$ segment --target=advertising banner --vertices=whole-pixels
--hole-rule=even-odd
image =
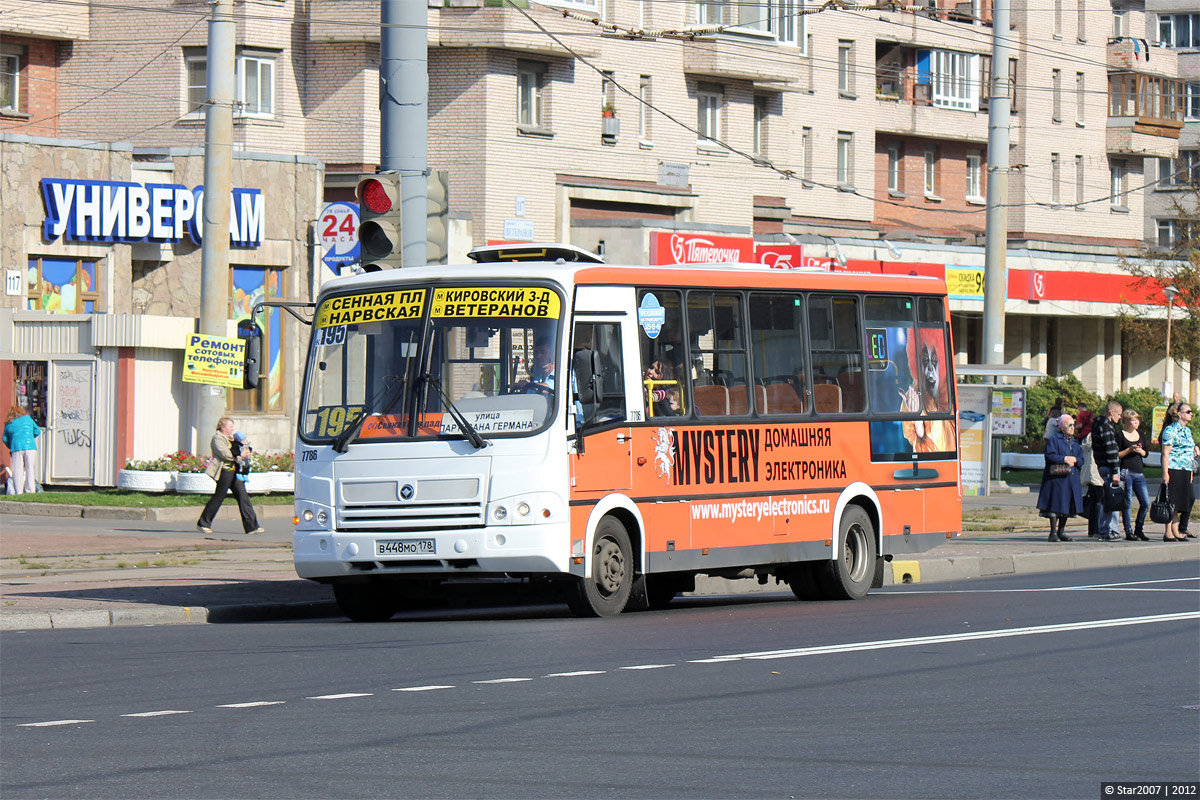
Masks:
[[[773,269],[795,269],[804,266],[803,245],[777,244],[755,244],[755,259],[758,263]]]
[[[243,369],[245,349],[245,340],[238,338],[231,339],[197,334],[189,334],[185,348],[183,378],[184,382],[207,384],[239,389],[244,388]]]
[[[982,496],[987,494],[988,440],[986,421],[991,402],[992,387],[984,385],[958,385],[959,415],[959,450],[962,490],[964,496]]]
[[[749,238],[668,232],[653,232],[651,236],[651,265],[755,262],[753,239]]]
[[[991,426],[992,435],[1007,436],[1019,436],[1024,434],[1025,426],[1025,388],[1013,388],[993,387],[991,402],[992,421]]]

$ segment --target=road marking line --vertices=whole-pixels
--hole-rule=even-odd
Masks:
[[[1189,582],[1200,581],[1200,577],[1186,577],[1182,578],[1150,580],[1104,584],[1094,584],[1057,587],[993,589],[984,587],[966,590],[943,590],[929,589],[898,592],[904,594],[924,594],[928,595],[990,593],[1027,593],[1106,590],[1129,591],[1194,592],[1199,590],[1188,588],[1149,588],[1151,584]]]
[[[26,723],[18,725],[20,727],[43,727],[60,726],[78,724],[91,723],[95,720],[77,719],[68,719],[64,720],[60,720],[32,723]]]
[[[545,678],[568,677],[586,676],[593,675],[605,674],[605,671],[597,670],[583,670],[579,671],[554,673],[543,676]]]
[[[160,710],[162,711],[157,711],[133,713],[119,715],[123,717],[133,717],[137,718],[187,714],[194,712],[187,710]]]
[[[305,699],[314,700],[332,700],[347,699],[372,696],[372,693],[341,693],[339,694],[334,694],[308,697]]]
[[[270,706],[283,704],[287,701],[254,701],[250,702],[218,705],[217,708],[233,708],[237,709]]]
[[[419,692],[450,689],[456,688],[455,686],[449,685],[427,685],[425,686],[419,686],[399,688],[392,689],[392,691],[399,692]]]
[[[693,663],[719,663],[746,660],[767,660],[883,649],[900,648],[945,643],[1024,636],[1082,630],[1127,626],[1200,619],[1200,612],[1184,612],[1163,615],[1109,619],[991,631],[985,631],[917,637],[903,639],[883,640],[780,650],[725,655],[688,662]]]
[[[618,668],[622,670],[649,670],[667,668],[677,666],[674,664],[647,664],[641,665],[625,666]]]
[[[509,677],[496,679],[473,681],[476,684],[500,684],[532,681],[534,679],[527,677]]]

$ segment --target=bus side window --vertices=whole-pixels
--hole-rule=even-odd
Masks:
[[[576,323],[573,339],[573,360],[582,351],[589,350],[597,354],[601,371],[595,381],[591,402],[582,403],[582,417],[590,424],[601,424],[624,420],[626,416],[623,364],[619,323],[615,322]]]
[[[938,412],[953,412],[953,394],[949,376],[950,354],[948,350],[943,302],[940,298],[920,298],[918,302],[918,343],[917,364],[925,407]]]
[[[709,416],[750,414],[751,409],[751,391],[748,382],[747,359],[743,328],[742,298],[739,294],[690,291],[687,297],[688,342],[696,413]]]
[[[683,415],[691,405],[687,398],[687,386],[680,292],[664,290],[643,290],[638,293],[639,315],[639,349],[641,357],[642,394],[646,420],[658,416]]]
[[[859,413],[865,411],[864,370],[857,297],[851,296],[811,295],[809,299],[809,323],[814,407],[818,414]]]
[[[807,409],[804,354],[807,350],[802,322],[802,304],[798,294],[766,294],[754,293],[749,299],[750,345],[756,389],[756,407],[759,414],[771,416],[804,413]]]

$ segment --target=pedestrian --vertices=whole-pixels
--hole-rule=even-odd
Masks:
[[[1058,398],[1055,403],[1049,410],[1046,417],[1044,434],[1043,438],[1048,441],[1058,435],[1059,431],[1058,419],[1062,416],[1064,403],[1063,398]]]
[[[1103,501],[1103,484],[1093,456],[1091,436],[1079,441],[1083,455],[1083,460],[1079,469],[1081,481],[1083,485],[1083,510],[1088,526],[1088,537],[1093,538],[1097,536],[1099,514],[1102,509]]]
[[[1179,514],[1190,512],[1193,503],[1192,480],[1192,466],[1198,452],[1188,423],[1192,421],[1193,411],[1189,402],[1181,402],[1168,408],[1163,429],[1159,437],[1162,447],[1163,482],[1167,487],[1168,497],[1176,514],[1165,526],[1164,541],[1184,541],[1195,536],[1179,533]]]
[[[1085,403],[1080,403],[1078,407],[1076,418],[1076,439],[1082,443],[1084,439],[1090,438],[1094,417]]]
[[[1144,459],[1147,454],[1145,437],[1139,432],[1140,416],[1134,409],[1126,409],[1122,415],[1120,462],[1121,479],[1125,482],[1126,502],[1122,515],[1125,539],[1131,541],[1149,541],[1142,529],[1148,512],[1150,503],[1144,475]],[[1138,510],[1135,523],[1131,528],[1131,517],[1133,498],[1136,493],[1138,500]]]
[[[2,437],[3,444],[9,449],[12,459],[12,469],[15,494],[34,493],[38,489],[36,480],[38,457],[36,438],[41,435],[42,430],[23,407],[14,404],[7,414]]]
[[[245,434],[236,431],[231,442],[231,451],[237,464],[236,479],[244,484],[248,484],[248,477],[251,470],[253,449]]]
[[[1057,421],[1058,433],[1047,441],[1042,481],[1037,502],[1041,515],[1050,520],[1050,532],[1047,541],[1071,541],[1064,533],[1066,520],[1079,514],[1083,509],[1078,468],[1082,457],[1081,447],[1074,437],[1074,421],[1070,414],[1062,414]]]
[[[233,419],[225,415],[218,422],[211,444],[212,457],[206,470],[207,474],[216,481],[216,489],[206,505],[196,525],[205,534],[212,534],[211,524],[227,495],[231,490],[237,501],[244,530],[247,535],[262,533],[266,530],[260,527],[243,482],[236,480],[238,463],[232,448],[234,425]]]
[[[5,495],[15,494],[15,487],[11,469],[7,464],[0,464],[0,489]]]
[[[1110,484],[1119,486],[1120,476],[1120,449],[1118,445],[1116,423],[1120,420],[1123,408],[1118,401],[1110,401],[1107,405],[1105,416],[1098,416],[1094,421],[1091,437],[1092,445],[1092,455],[1100,475],[1104,489],[1106,493]],[[1107,510],[1104,503],[1104,494],[1097,498],[1099,509],[1097,520],[1097,538],[1103,541],[1119,541],[1122,537],[1112,530],[1112,519],[1115,512]]]

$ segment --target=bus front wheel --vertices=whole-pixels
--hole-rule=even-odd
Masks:
[[[381,622],[389,620],[400,608],[402,601],[402,595],[398,588],[376,581],[361,583],[333,583],[334,597],[340,611],[351,620],[357,622]]]
[[[858,506],[850,505],[844,510],[839,530],[840,557],[823,563],[817,571],[817,578],[825,597],[832,599],[860,599],[866,596],[873,581],[876,565],[876,550],[875,533],[870,519],[865,510]]]
[[[597,526],[592,551],[590,574],[576,582],[569,595],[568,605],[575,614],[586,617],[600,617],[615,616],[623,611],[629,599],[634,577],[632,551],[627,531],[621,523],[612,517],[604,517]]]

